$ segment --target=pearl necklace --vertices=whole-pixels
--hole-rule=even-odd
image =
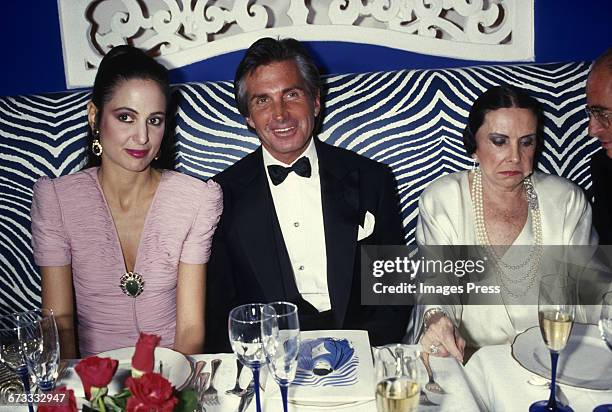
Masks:
[[[530,289],[535,282],[543,251],[542,244],[542,232],[541,217],[537,195],[532,182],[530,176],[526,177],[523,181],[526,199],[531,213],[531,219],[532,229],[534,236],[534,244],[525,260],[519,264],[513,265],[504,262],[490,242],[485,225],[482,179],[482,173],[479,168],[475,170],[471,190],[471,194],[477,241],[478,245],[484,246],[486,254],[493,259],[498,274],[500,279],[500,283],[505,292],[514,298],[518,298],[524,295],[526,291]],[[516,293],[509,288],[509,284],[516,285],[523,284],[524,281],[528,283],[522,292]],[[527,265],[528,269],[524,276],[516,278],[513,272],[526,267]],[[512,271],[507,275],[506,270]]]

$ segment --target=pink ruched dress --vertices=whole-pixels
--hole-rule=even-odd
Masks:
[[[137,253],[134,270],[143,276],[145,284],[143,293],[135,298],[125,295],[120,288],[120,278],[126,271],[125,264],[116,229],[97,177],[97,168],[89,168],[77,173],[54,179],[43,177],[35,183],[31,214],[32,222],[32,240],[35,262],[40,266],[60,266],[71,264],[78,322],[78,336],[80,352],[83,357],[104,351],[135,345],[139,331],[158,334],[162,337],[161,346],[173,347],[176,324],[176,295],[178,263],[200,264],[208,262],[212,238],[222,209],[222,194],[220,186],[211,180],[205,183],[195,178],[172,171],[163,171],[160,182],[146,218]]]

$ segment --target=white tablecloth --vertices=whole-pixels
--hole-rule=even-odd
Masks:
[[[527,383],[534,375],[520,365],[512,358],[510,345],[487,346],[478,350],[469,361],[465,369],[475,394],[480,398],[486,410],[500,412],[528,411],[529,407],[534,401],[548,399],[549,395],[549,389],[543,386],[534,386]],[[591,411],[598,405],[606,403],[612,403],[612,391],[594,391],[575,388],[565,385],[560,385],[570,404],[575,412]]]
[[[432,367],[436,381],[449,393],[445,395],[438,395],[427,392],[428,398],[440,406],[420,406],[418,411],[423,412],[435,411],[464,412],[480,411],[478,405],[467,380],[464,368],[453,359],[430,358]],[[206,360],[207,364],[204,371],[210,371],[210,361],[215,358],[224,359],[215,379],[215,387],[219,390],[220,398],[220,405],[207,407],[207,412],[233,412],[237,410],[238,400],[236,396],[225,396],[225,390],[232,388],[235,382],[236,372],[235,358],[231,354],[211,355],[192,355],[193,360]],[[298,406],[289,404],[289,412],[295,412],[320,411],[325,410],[329,411],[334,410],[356,412],[372,412],[377,410],[373,400],[368,403],[343,407],[336,406],[327,408]],[[282,412],[282,403],[277,399],[266,400],[263,393],[264,402],[263,407],[264,412]],[[427,375],[423,365],[420,363],[420,378],[423,388],[427,380]],[[251,376],[247,373],[246,379],[240,378],[244,388]],[[246,411],[255,412],[255,399]],[[270,379],[266,384],[277,385],[274,381]],[[374,397],[374,388],[372,388],[372,400]]]
[[[441,395],[426,392],[429,399],[439,406],[420,406],[418,411],[423,412],[435,411],[452,412],[456,411],[469,412],[480,410],[475,397],[468,382],[464,368],[453,359],[449,358],[444,359],[431,357],[431,364],[436,381],[443,387],[447,394]],[[191,356],[194,361],[203,360],[207,362],[203,372],[211,372],[210,364],[213,359],[221,359],[222,361],[214,381],[214,386],[218,389],[219,399],[219,404],[206,406],[206,412],[236,412],[238,407],[239,399],[236,395],[226,395],[225,391],[234,387],[236,376],[236,357],[232,354],[204,354]],[[309,407],[289,405],[289,412],[327,411],[368,412],[376,411],[374,399],[374,388],[372,388],[372,402],[357,405],[326,407]],[[282,405],[279,399],[265,399],[265,393],[263,393],[263,411],[268,412],[282,412]],[[244,367],[240,380],[242,388],[246,388],[251,378],[251,373]],[[9,411],[27,411],[26,407],[13,406],[0,406],[0,412]],[[420,379],[423,388],[427,380],[427,376],[424,366],[419,361],[420,373]],[[254,398],[246,412],[255,412],[255,400]],[[267,379],[267,385],[277,385],[272,379]]]

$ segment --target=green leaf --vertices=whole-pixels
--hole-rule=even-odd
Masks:
[[[186,389],[179,392],[175,392],[175,396],[179,402],[174,408],[174,412],[192,412],[197,409],[197,395],[195,389]]]
[[[104,398],[105,403],[107,407],[107,411],[120,412],[121,412],[125,409],[125,405],[123,405],[123,409],[121,406],[117,405],[113,397],[112,396],[108,396]]]
[[[126,410],[127,400],[131,395],[131,392],[127,389],[124,389],[122,392],[112,397],[115,406],[121,409],[122,410]]]

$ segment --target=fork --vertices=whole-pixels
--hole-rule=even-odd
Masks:
[[[198,410],[201,412],[206,412],[206,408],[204,407],[205,399],[205,388],[209,381],[210,373],[208,372],[204,372],[197,375],[194,380],[193,384],[197,394],[197,398]]]
[[[239,382],[240,375],[244,365],[237,359],[236,361],[237,369],[235,385],[232,389],[227,390],[225,393],[228,394],[232,394],[240,396],[246,389],[242,389]]]
[[[433,373],[429,360],[429,353],[423,352],[421,354],[421,359],[427,371],[428,377],[429,378],[428,382],[425,386],[425,389],[431,392],[438,394],[444,394],[446,393],[442,387],[434,380]]]
[[[221,359],[213,359],[211,362],[211,371],[209,384],[208,388],[204,391],[202,399],[203,403],[209,405],[218,405],[219,403],[218,395],[217,390],[214,386],[214,380],[217,370],[221,363]]]

